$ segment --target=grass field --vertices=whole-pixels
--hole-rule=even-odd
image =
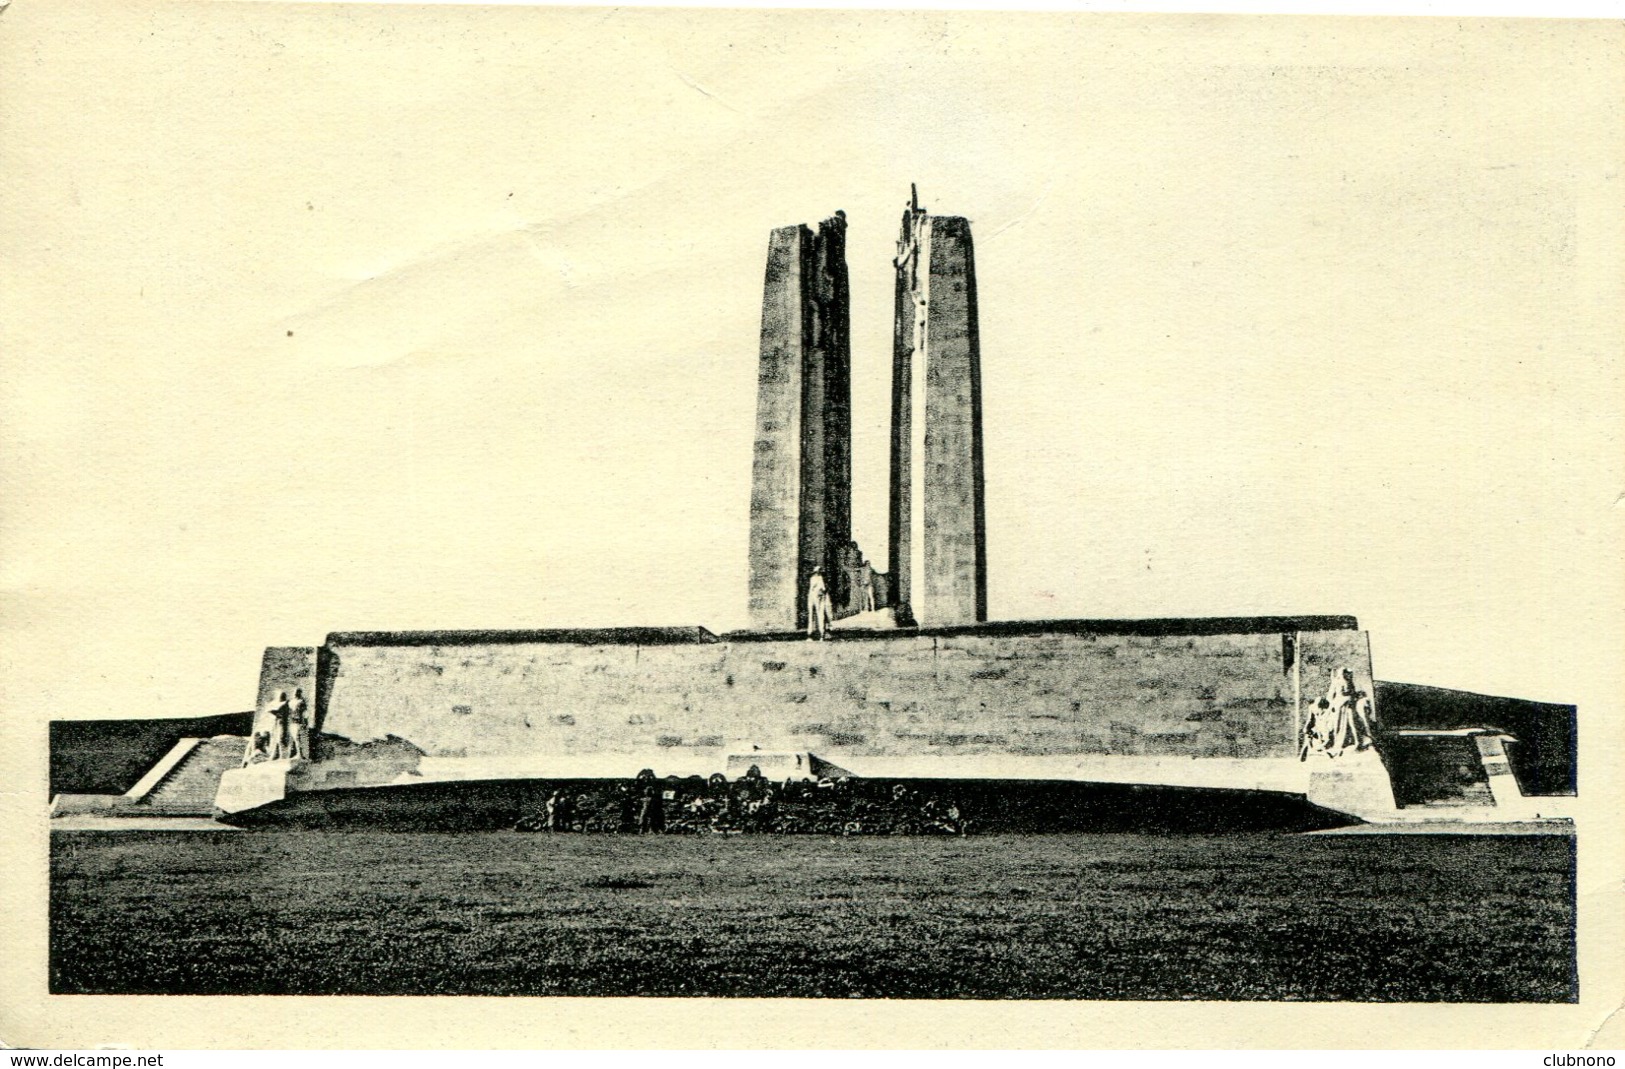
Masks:
[[[1574,1001],[1574,847],[1567,837],[1040,835],[955,838],[639,837],[494,833],[247,832],[235,834],[85,831],[52,836],[51,983],[54,993],[298,993],[1000,998]]]

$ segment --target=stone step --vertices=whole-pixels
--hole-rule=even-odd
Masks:
[[[889,630],[898,628],[895,608],[884,608],[843,618],[834,622],[832,629],[837,630]]]
[[[228,769],[238,767],[246,740],[236,736],[218,736],[199,741],[177,762],[173,764],[139,802],[143,810],[156,814],[196,816],[212,816],[215,796],[221,777]]]

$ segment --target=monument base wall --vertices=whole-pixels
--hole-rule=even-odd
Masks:
[[[548,777],[629,777],[646,768],[662,776],[718,773],[748,753],[812,753],[861,777],[1056,780],[1308,792],[1311,770],[1325,755],[1299,753],[1304,713],[1346,669],[1367,696],[1372,689],[1367,635],[1350,627],[1309,630],[1166,628],[1116,633],[1060,627],[1015,630],[995,626],[940,631],[850,634],[824,643],[779,636],[737,635],[720,642],[697,630],[681,641],[595,641],[580,631],[559,642],[544,633],[459,635],[333,635],[323,651],[321,732],[360,744],[393,737],[424,751],[411,775],[420,781]]]

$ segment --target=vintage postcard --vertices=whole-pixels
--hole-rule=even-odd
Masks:
[[[1621,698],[1625,630],[1620,25],[1603,21],[955,12],[15,2],[0,21],[4,374],[5,1044],[84,1047],[775,1046],[1618,1047]]]

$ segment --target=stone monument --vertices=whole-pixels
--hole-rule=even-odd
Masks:
[[[813,231],[805,226],[782,227],[771,233],[764,290],[750,524],[749,615],[753,628],[766,631],[798,630],[807,626],[807,585],[815,569],[822,568],[836,606],[850,601],[840,555],[851,539],[851,441],[849,287],[845,255],[846,218],[839,211]]]
[[[981,380],[974,254],[969,222],[961,217],[929,215],[913,194],[902,220],[896,261],[889,550],[894,602],[900,621],[911,620],[922,627],[984,622],[987,618]]]

